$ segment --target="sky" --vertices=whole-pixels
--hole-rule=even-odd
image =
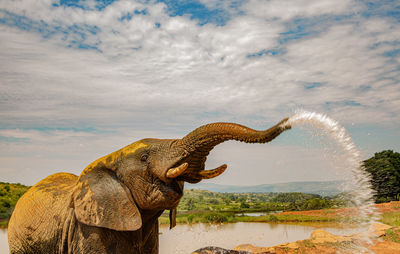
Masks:
[[[47,176],[57,172],[70,172],[78,175],[92,161],[142,138],[179,138],[203,124],[214,122],[235,122],[257,129],[266,129],[300,109],[326,114],[341,123],[348,131],[365,159],[380,151],[388,149],[400,152],[400,1],[264,0],[115,1],[111,0],[10,0],[0,2],[0,181],[15,182],[32,185]],[[211,153],[206,165],[209,169],[226,162],[229,168],[223,175],[208,182],[237,185],[250,185],[297,181],[323,181],[343,179],[346,171],[341,150],[309,126],[296,126],[270,143],[259,145],[253,145],[230,141],[216,147]]]

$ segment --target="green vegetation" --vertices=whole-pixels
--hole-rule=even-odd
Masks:
[[[386,229],[385,239],[388,240],[392,241],[393,242],[400,243],[400,229],[388,229],[387,231]]]
[[[289,215],[267,214],[279,211],[291,211],[323,209],[342,206],[344,202],[342,200],[328,197],[322,197],[316,194],[294,193],[216,193],[204,190],[187,189],[178,207],[177,223],[213,223],[236,222],[333,222],[343,220],[343,218],[336,218],[320,216],[294,215]],[[164,213],[159,220],[161,224],[169,224],[168,213]],[[252,212],[266,213],[265,215],[257,216],[246,216],[246,213]]]
[[[383,213],[381,218],[381,222],[388,225],[400,227],[400,213],[396,212],[390,212],[386,213]]]
[[[291,222],[295,223],[312,222],[342,222],[340,223],[352,222],[354,218],[346,217],[328,217],[311,215],[291,214],[270,214],[259,216],[244,216],[240,214],[231,213],[223,212],[197,212],[195,213],[182,213],[177,215],[177,223],[191,224],[192,223],[221,223],[244,222],[270,222],[277,223],[284,222],[286,223]],[[159,219],[159,224],[169,224],[168,214],[164,213]]]
[[[387,202],[394,200],[399,200],[400,194],[400,153],[394,152],[390,150],[387,150],[377,153],[371,158],[363,162],[367,171],[371,174],[372,178],[372,185],[376,193],[375,199],[377,203]]]
[[[306,240],[300,241],[298,243],[299,245],[306,248],[310,248],[315,247],[315,245],[311,240],[307,239]]]
[[[260,212],[283,211],[310,210],[328,208],[342,206],[343,201],[339,199],[335,199],[330,197],[322,197],[316,194],[294,193],[216,193],[204,190],[187,189],[178,207],[178,212],[182,213],[195,211],[206,212],[211,211],[239,213],[248,212]]]
[[[333,199],[329,198],[323,198],[320,196],[315,194],[293,193],[280,193],[271,200],[274,202],[290,203],[287,210],[298,210],[296,211],[305,210],[314,210],[318,209],[329,208],[333,206],[333,205],[338,206],[340,202],[340,200]]]
[[[8,222],[8,218],[9,219],[17,201],[29,188],[29,187],[19,184],[15,184],[0,182],[0,226],[7,226]]]

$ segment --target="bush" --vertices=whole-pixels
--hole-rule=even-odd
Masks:
[[[2,205],[7,208],[10,208],[11,207],[11,203],[10,205],[9,201],[5,200],[1,203],[4,203]]]
[[[228,214],[228,215],[220,213],[206,213],[208,214],[204,214],[203,217],[204,218],[206,222],[213,223],[219,223],[228,222],[230,216],[231,218],[232,216],[232,214]]]
[[[3,219],[9,219],[13,209],[14,209],[15,205],[20,197],[27,191],[29,187],[21,185],[22,184],[12,184],[8,183],[0,182],[0,218]]]
[[[272,222],[278,222],[278,217],[272,214],[270,215],[269,216],[269,220]]]
[[[191,214],[187,216],[187,220],[190,224],[191,223],[193,222],[193,218],[196,216],[193,214]]]
[[[240,208],[248,208],[251,206],[249,204],[243,201],[243,202],[240,203]]]
[[[219,203],[219,201],[217,199],[213,198],[209,200],[210,205],[211,204],[218,205]]]

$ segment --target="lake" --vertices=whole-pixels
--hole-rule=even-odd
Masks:
[[[236,246],[242,244],[249,243],[256,246],[271,246],[283,243],[309,238],[312,231],[318,228],[323,229],[335,234],[345,235],[363,231],[359,228],[339,228],[334,224],[317,223],[306,225],[295,224],[259,223],[247,223],[240,222],[236,223],[224,224],[219,225],[205,224],[179,225],[171,230],[164,226],[160,228],[160,254],[169,254],[174,253],[178,254],[189,253],[199,248],[212,245],[228,249],[232,249]]]
[[[239,223],[222,224],[218,225],[214,224],[195,224],[191,225],[181,224],[177,225],[174,229],[170,230],[167,225],[160,226],[160,254],[186,254],[199,248],[212,245],[228,249],[231,249],[238,245],[248,243],[258,246],[272,246],[278,244],[304,239],[309,237],[312,231],[318,228],[323,229],[335,234],[345,235],[363,231],[359,228],[340,228],[340,225],[329,223],[297,224],[258,223],[249,223],[237,222]],[[8,254],[7,229],[0,229],[0,254]]]
[[[0,254],[4,254],[9,253],[8,244],[7,234],[7,230],[5,229],[0,229]]]
[[[256,212],[242,213],[238,213],[234,215],[237,216],[247,216],[254,217],[263,216],[267,215],[274,214],[282,212],[283,211],[272,211],[270,212]]]

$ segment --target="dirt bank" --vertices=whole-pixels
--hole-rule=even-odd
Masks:
[[[257,247],[249,244],[245,244],[235,247],[234,250],[239,251],[243,251],[246,253],[265,253],[288,254],[296,253],[319,254],[328,254],[341,253],[345,254],[356,253],[369,253],[372,251],[377,254],[393,254],[400,253],[400,243],[396,241],[400,238],[400,227],[392,227],[388,225],[378,223],[371,226],[370,231],[346,236],[339,236],[320,229],[313,231],[310,238],[289,243],[282,244],[271,247]],[[367,242],[365,236],[366,232],[372,234],[372,242]]]
[[[374,223],[367,232],[344,236],[335,235],[320,229],[313,231],[310,238],[293,242],[278,245],[270,247],[259,247],[248,244],[243,244],[236,247],[232,250],[227,250],[211,247],[204,248],[195,252],[201,254],[205,253],[212,254],[235,254],[260,253],[291,254],[329,254],[340,253],[344,254],[361,253],[366,253],[387,254],[400,254],[400,228],[397,221],[397,226],[392,226],[381,223]],[[302,215],[324,217],[334,217],[332,218],[355,216],[357,215],[357,208],[343,208],[339,209],[314,210],[306,211],[282,212],[281,215]],[[389,203],[377,204],[376,207],[381,214],[400,213],[400,201],[393,201]],[[366,237],[368,234],[369,238]]]
[[[353,216],[357,214],[358,208],[354,207],[355,208],[351,208],[329,209],[316,210],[302,211],[296,211],[284,212],[276,214],[277,215],[305,215],[309,216],[334,217],[340,217]],[[393,201],[388,203],[376,204],[375,206],[380,213],[399,212],[400,214],[400,201]]]

